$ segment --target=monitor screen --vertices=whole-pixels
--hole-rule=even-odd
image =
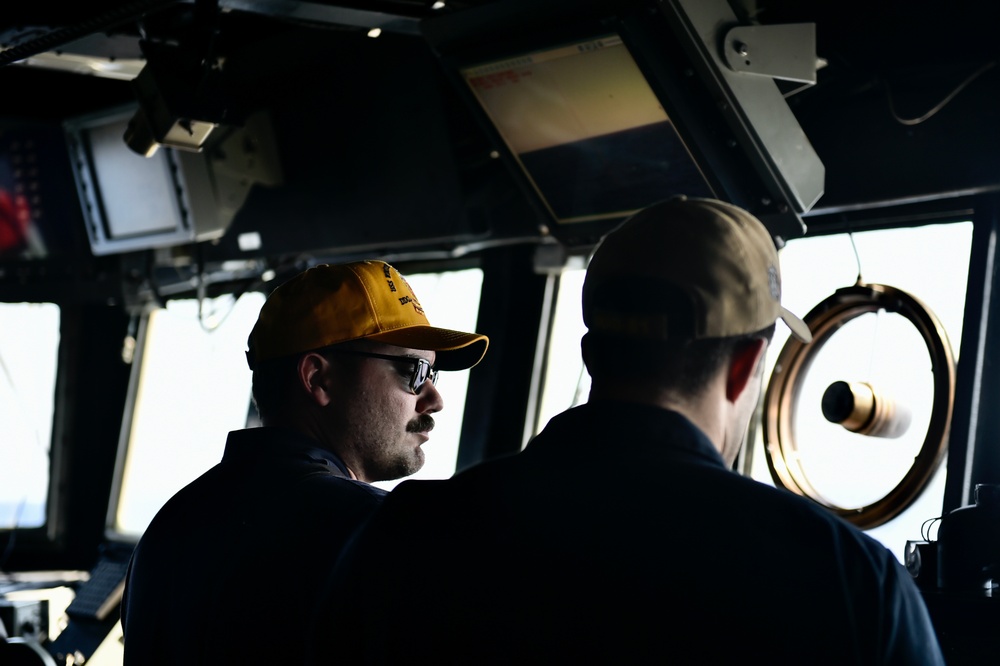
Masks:
[[[123,108],[69,121],[66,128],[78,193],[92,252],[99,255],[180,244],[191,239],[190,225],[182,199],[183,187],[177,180],[177,171],[172,164],[172,156],[170,150],[160,150],[147,158],[132,151],[125,143],[124,134],[135,109]]]
[[[109,240],[114,240],[168,233],[176,229],[181,213],[178,199],[172,191],[172,181],[166,152],[159,152],[147,158],[129,150],[122,139],[128,121],[121,120],[84,129],[80,131],[90,150],[90,155],[95,166],[94,177],[95,189],[99,192],[105,232]]]
[[[65,128],[78,196],[92,253],[101,255],[173,246],[220,237],[230,220],[220,212],[210,172],[210,160],[207,155],[162,147],[146,158],[127,147],[124,137],[129,122],[135,112],[134,105],[66,121]]]
[[[622,218],[652,203],[677,194],[712,196],[711,188],[681,140],[673,124],[619,36],[611,35],[463,68],[461,74],[553,217],[560,223],[592,222]]]

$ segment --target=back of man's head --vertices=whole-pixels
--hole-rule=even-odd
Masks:
[[[655,204],[634,215],[603,239],[590,262],[583,289],[583,317],[588,330],[588,367],[596,382],[606,376],[661,376],[669,386],[691,390],[718,361],[719,351],[734,340],[761,335],[767,337],[778,319],[783,319],[795,336],[807,342],[811,338],[806,324],[781,305],[781,278],[777,252],[772,236],[758,219],[739,207],[716,200],[680,197]]]

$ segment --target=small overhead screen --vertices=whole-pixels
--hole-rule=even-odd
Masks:
[[[102,215],[103,229],[109,241],[123,241],[134,238],[148,239],[152,236],[170,235],[177,231],[179,222],[183,216],[181,204],[176,195],[170,164],[165,151],[150,158],[143,157],[129,150],[122,141],[126,123],[116,122],[85,128],[81,133],[90,148],[90,157],[95,168],[93,172],[93,191],[100,194],[99,208]]]
[[[65,126],[78,193],[92,252],[97,255],[173,246],[221,237],[230,219],[220,214],[212,187],[207,155],[161,148],[150,157],[141,156],[127,147],[123,136],[136,107],[127,107],[68,121]]]
[[[612,34],[459,69],[465,81],[554,219],[560,224],[587,223],[618,220],[654,202],[676,195],[713,196],[713,191],[678,134],[672,122],[619,36]]]

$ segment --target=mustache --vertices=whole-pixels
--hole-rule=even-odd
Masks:
[[[416,433],[423,432],[429,432],[435,427],[435,421],[429,414],[421,414],[407,424],[406,428],[407,432],[412,432]]]

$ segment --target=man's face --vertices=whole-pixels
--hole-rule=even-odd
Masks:
[[[398,362],[380,358],[331,355],[330,385],[333,401],[326,407],[331,438],[339,444],[336,451],[359,479],[368,482],[395,479],[412,474],[422,468],[425,456],[420,446],[428,440],[434,421],[431,415],[444,407],[442,397],[430,380],[426,380],[416,395],[410,390],[410,383],[415,364],[402,360]],[[387,355],[426,359],[433,367],[435,352],[375,344],[362,348],[366,351]]]

